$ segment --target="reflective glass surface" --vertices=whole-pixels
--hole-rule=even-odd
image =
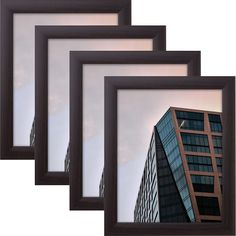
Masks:
[[[187,214],[186,210],[184,206],[178,190],[175,183],[168,161],[159,136],[157,132],[156,133],[157,163],[157,167],[159,195],[160,220],[162,222],[189,222],[190,220]],[[161,172],[161,171],[164,167],[165,168],[166,172]],[[186,186],[186,181],[185,184]]]
[[[210,197],[196,196],[197,203],[200,215],[207,215],[220,216],[220,211],[219,207],[218,198],[214,197]]]
[[[216,160],[218,172],[222,173],[223,171],[223,158],[216,158]]]
[[[214,150],[216,154],[222,154],[223,147],[222,146],[222,136],[212,136],[213,146],[214,144]]]
[[[150,223],[159,222],[159,211],[158,192],[157,171],[156,154],[155,141],[155,137],[153,133],[151,140],[149,149],[146,161],[140,186],[134,212],[134,222],[143,222]]]
[[[223,179],[220,175],[219,179],[221,191],[223,194]]]
[[[198,171],[211,172],[213,171],[211,157],[204,156],[190,155],[186,155],[188,164],[189,170],[194,171]]]
[[[190,219],[190,221],[195,221],[195,217],[193,211],[189,192],[188,187],[186,183],[186,178],[184,173],[181,155],[179,149],[176,135],[174,127],[172,117],[170,109],[162,118],[158,123],[156,127],[158,133],[165,152],[171,170],[178,189],[180,195],[188,215]]]
[[[211,130],[213,132],[222,132],[222,125],[220,115],[213,114],[209,114],[208,116],[210,124]]]
[[[212,176],[195,175],[191,175],[191,178],[193,186],[195,192],[209,192],[213,193],[214,191],[214,177]]]
[[[102,175],[99,186],[99,197],[104,197],[104,189],[105,191],[104,185],[105,187],[104,180],[104,168],[102,174]]]
[[[179,128],[182,129],[197,130],[204,131],[204,115],[203,113],[193,112],[180,111],[176,111],[176,114],[178,122]]]
[[[210,153],[209,144],[207,135],[199,134],[181,133],[182,140],[185,151],[197,152]]]

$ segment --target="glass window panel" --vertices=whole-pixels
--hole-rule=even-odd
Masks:
[[[212,172],[213,170],[211,160],[211,158],[206,156],[200,156],[186,155],[189,168],[189,170],[195,171],[199,171]]]
[[[220,115],[213,114],[209,114],[208,116],[210,124],[211,130],[213,132],[222,132],[222,125]]]
[[[212,139],[214,147],[214,152],[217,154],[222,154],[223,151],[222,146],[222,136],[212,136]]]
[[[181,133],[182,140],[184,147],[185,151],[198,152],[202,152],[209,153],[210,151],[209,146],[208,139],[207,135],[197,134]]]
[[[220,216],[220,211],[219,207],[218,198],[214,197],[209,197],[197,196],[196,198],[199,211],[200,214],[203,215],[209,215]]]
[[[223,169],[223,158],[216,158],[216,160],[218,172],[222,173]]]
[[[214,177],[212,176],[193,175],[191,175],[192,182],[193,186],[195,192],[214,192]]]

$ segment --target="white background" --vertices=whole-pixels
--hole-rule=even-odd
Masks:
[[[196,1],[184,0],[133,0],[132,7],[132,21],[133,25],[167,25],[167,50],[202,50],[202,75],[236,75],[236,18],[235,14],[236,4],[236,0],[200,0]],[[32,236],[63,236],[68,235],[73,236],[78,235],[85,236],[89,236],[93,235],[100,236],[104,235],[104,215],[102,211],[69,211],[69,186],[34,186],[34,161],[6,161],[0,160],[0,236],[13,236],[17,235]]]

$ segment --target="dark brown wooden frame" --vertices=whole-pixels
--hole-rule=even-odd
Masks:
[[[235,235],[235,146],[235,77],[192,77],[188,78],[184,77],[132,77],[106,77],[105,80],[105,187],[105,236],[120,235],[153,235]],[[224,129],[223,134],[223,145],[224,155],[228,158],[224,158],[224,189],[223,204],[224,214],[222,223],[181,223],[177,224],[157,223],[118,223],[117,220],[117,121],[117,91],[121,89],[185,89],[218,89],[222,90],[223,96],[223,125]]]
[[[97,39],[105,38],[103,39],[152,39],[153,43],[153,51],[166,49],[166,26],[36,26],[36,41],[35,46],[36,50],[35,53],[36,91],[35,118],[35,181],[36,185],[45,184],[55,184],[60,185],[65,184],[69,184],[69,174],[65,172],[49,172],[48,169],[48,39],[66,39],[70,38]]]
[[[82,151],[82,136],[82,116],[83,112],[82,103],[82,96],[83,64],[188,64],[188,75],[200,75],[200,52],[170,52],[165,52],[93,52],[71,52],[70,57],[70,210],[100,210],[104,209],[103,204],[103,198],[95,197],[83,197],[83,174],[82,164],[83,160]]]
[[[0,133],[1,131],[0,146],[1,151],[0,159],[34,159],[34,149],[29,146],[13,146],[13,17],[14,13],[118,13],[118,25],[131,25],[131,0],[118,0],[114,1],[106,0],[86,0],[88,1],[78,0],[75,1],[71,0],[0,0],[0,9],[1,13],[0,20],[1,30],[0,28],[1,45],[0,49],[1,57],[0,69],[1,79],[1,120]]]

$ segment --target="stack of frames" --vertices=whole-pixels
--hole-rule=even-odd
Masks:
[[[35,160],[35,185],[70,185],[70,210],[105,210],[105,236],[122,235],[128,236],[187,235],[235,235],[234,213],[235,165],[235,77],[201,77],[201,55],[199,51],[166,51],[166,26],[131,26],[131,0],[8,0],[1,0],[1,83],[0,158],[6,160]]]

